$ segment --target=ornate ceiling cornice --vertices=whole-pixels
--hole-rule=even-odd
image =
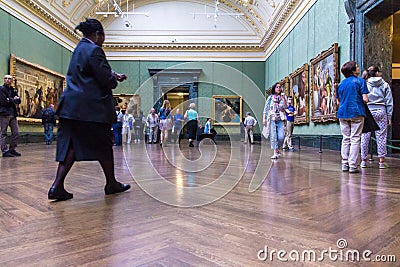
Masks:
[[[129,52],[136,51],[157,51],[161,50],[168,51],[191,51],[214,52],[262,52],[265,50],[258,45],[239,45],[241,44],[233,45],[210,44],[204,45],[182,44],[106,44],[103,48],[107,51],[125,51]]]
[[[13,0],[28,10],[33,14],[41,19],[45,22],[46,22],[48,26],[52,27],[59,32],[69,39],[71,41],[75,42],[80,39],[80,36],[75,33],[71,28],[62,23],[60,19],[55,17],[41,6],[36,3],[36,1],[28,0]],[[67,3],[69,4],[74,0],[71,0]]]
[[[269,17],[263,17],[259,14],[263,12],[258,5],[264,4],[264,2],[258,2],[256,6],[245,1],[235,0],[219,0],[225,7],[244,14],[244,19],[253,30],[255,35],[252,37],[259,37],[259,43],[256,38],[252,42],[248,38],[247,43],[231,42],[222,43],[210,42],[202,43],[200,38],[198,42],[190,43],[169,43],[161,42],[145,43],[133,41],[124,43],[117,40],[110,40],[104,44],[105,51],[118,51],[122,52],[139,51],[161,51],[218,52],[264,52],[269,53],[269,49],[276,44],[276,40],[282,40],[283,36],[287,34],[288,25],[293,25],[300,19],[300,15],[294,18],[293,14],[299,10],[297,10],[300,5],[310,7],[310,3],[317,0],[282,0],[273,14]],[[49,27],[53,29],[54,32],[47,34],[57,42],[63,38],[66,41],[60,41],[60,44],[68,44],[67,48],[72,50],[71,43],[77,43],[81,36],[77,34],[73,31],[75,21],[80,21],[84,17],[98,17],[99,20],[104,20],[103,16],[99,16],[94,13],[102,6],[104,7],[104,3],[97,0],[89,1],[80,1],[68,0],[58,1],[59,6],[53,6],[57,2],[49,1],[41,2],[30,0],[13,0],[25,9],[32,14],[23,13],[19,11],[15,4],[4,4],[7,6],[12,6],[18,14],[24,17],[29,22],[34,21],[30,17],[37,17],[36,21],[41,20]],[[142,6],[153,2],[149,0],[138,0],[135,4]],[[122,4],[126,5],[126,0],[122,0]],[[42,31],[46,31],[45,27],[41,26]],[[158,0],[164,2],[169,0]],[[65,9],[66,13],[61,13]],[[301,11],[305,14],[305,10]]]
[[[268,47],[273,39],[277,36],[278,32],[282,29],[282,25],[291,18],[290,14],[294,12],[294,8],[297,3],[301,1],[302,0],[286,0],[284,5],[279,15],[277,15],[277,19],[270,24],[269,29],[262,40],[260,45],[263,47]]]

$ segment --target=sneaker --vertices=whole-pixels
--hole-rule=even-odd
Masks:
[[[360,171],[360,170],[356,168],[350,167],[349,169],[349,173],[359,173]]]
[[[14,150],[9,150],[8,152],[15,156],[19,157],[20,155],[21,157],[21,153],[20,153],[13,149]]]
[[[292,147],[292,148],[287,149],[291,152],[295,151],[296,150]]]
[[[349,170],[349,166],[344,164],[342,166],[342,171],[344,172],[348,172]]]
[[[367,168],[368,167],[366,162],[367,161],[363,160],[360,165],[361,168]]]
[[[5,157],[17,157],[11,153],[9,152],[11,151],[7,151],[3,153],[2,156]]]
[[[381,163],[380,161],[379,165],[379,169],[385,169],[389,168],[389,165],[387,163],[383,162]]]
[[[278,159],[280,157],[276,154],[275,153],[272,157],[271,155],[271,159]]]

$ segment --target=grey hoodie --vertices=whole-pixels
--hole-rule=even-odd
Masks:
[[[382,77],[372,77],[367,80],[367,85],[369,92],[368,96],[369,98],[368,107],[371,109],[385,109],[387,113],[388,118],[390,121],[392,116],[393,110],[393,99],[391,89],[387,82],[384,81]]]

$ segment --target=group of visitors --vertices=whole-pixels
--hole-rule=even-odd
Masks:
[[[164,100],[162,106],[159,110],[158,115],[153,107],[151,110],[146,119],[146,126],[148,130],[148,144],[154,144],[158,142],[158,134],[160,134],[160,142],[159,142],[161,146],[167,146],[169,138],[169,133],[171,132],[175,143],[179,141],[183,136],[183,127],[186,126],[186,134],[189,141],[189,146],[192,147],[194,146],[193,142],[196,138],[197,130],[200,120],[197,112],[195,109],[195,103],[189,103],[189,109],[182,115],[179,108],[176,110],[174,115],[172,115],[172,109],[169,100]],[[210,129],[210,124],[208,121],[208,126]]]
[[[368,167],[367,161],[368,147],[371,136],[371,132],[367,132],[363,133],[364,120],[366,116],[366,108],[369,109],[374,119],[379,126],[379,130],[374,131],[377,141],[377,149],[379,161],[379,168],[384,169],[388,167],[385,161],[387,150],[387,128],[391,123],[391,119],[393,111],[393,99],[390,87],[383,79],[379,67],[375,66],[371,66],[363,73],[362,78],[359,78],[360,70],[355,61],[349,61],[342,66],[341,71],[346,78],[339,85],[336,95],[339,107],[337,115],[339,119],[341,130],[343,136],[341,149],[342,163],[342,171],[346,172],[355,173],[361,172],[358,168],[359,164],[362,168]],[[360,150],[361,152],[361,164],[360,161]],[[367,107],[363,104],[367,104]]]
[[[106,195],[119,193],[130,189],[130,185],[117,182],[114,171],[113,145],[120,146],[122,142],[122,135],[127,135],[126,142],[131,144],[131,134],[133,129],[135,141],[139,141],[144,124],[149,129],[148,143],[157,143],[157,134],[160,129],[160,145],[167,146],[169,131],[174,130],[175,137],[181,138],[182,128],[186,126],[186,132],[190,147],[194,146],[200,121],[194,102],[190,104],[183,116],[178,108],[173,116],[170,103],[165,99],[158,113],[153,107],[146,118],[142,114],[134,116],[114,105],[112,89],[116,88],[118,83],[127,79],[127,75],[117,73],[111,70],[102,47],[105,37],[101,23],[95,19],[86,19],[74,29],[84,34],[73,53],[66,78],[67,85],[60,99],[55,113],[53,104],[44,110],[42,119],[45,130],[46,144],[51,144],[53,137],[52,133],[56,114],[59,120],[57,139],[56,159],[59,163],[55,179],[48,193],[48,199],[60,201],[71,199],[73,195],[64,188],[64,181],[75,161],[99,161],[106,180],[104,191]],[[355,61],[349,61],[342,66],[341,71],[346,78],[338,86],[336,96],[339,107],[337,112],[343,137],[341,149],[342,163],[342,170],[357,174],[359,163],[362,168],[368,167],[366,160],[371,132],[362,133],[366,111],[364,105],[366,103],[380,129],[376,131],[379,168],[383,169],[388,167],[385,161],[386,151],[387,126],[390,125],[393,111],[393,100],[390,87],[383,79],[378,66],[371,66],[363,73],[363,78],[359,78],[360,70]],[[271,95],[267,98],[263,112],[263,125],[267,128],[273,153],[271,159],[278,159],[280,155],[280,148],[294,150],[291,139],[296,111],[292,104],[292,97],[282,94],[281,83],[275,83],[272,87]],[[4,85],[0,87],[0,124],[1,130],[0,143],[3,157],[17,157],[22,155],[16,151],[18,137],[17,106],[21,101],[15,89],[11,85],[14,77],[5,74]],[[257,122],[248,111],[243,123],[245,134],[244,142],[254,143],[253,129]],[[207,118],[204,130],[206,134],[211,132],[211,119]],[[12,132],[9,147],[6,143],[7,130],[9,126]],[[114,141],[110,134],[111,127],[114,132]],[[93,132],[97,133],[94,139]]]

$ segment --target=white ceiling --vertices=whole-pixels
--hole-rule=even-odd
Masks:
[[[202,1],[190,0],[115,0],[124,12],[147,12],[149,16],[139,15],[127,15],[132,27],[125,27],[126,21],[119,16],[110,15],[106,17],[95,12],[114,11],[113,0],[2,0],[0,7],[24,21],[59,43],[72,50],[80,36],[72,32],[76,25],[87,17],[93,17],[102,21],[106,34],[105,50],[117,57],[140,52],[149,57],[155,56],[154,52],[167,52],[173,56],[173,52],[207,52],[209,57],[218,52],[228,53],[232,56],[236,53],[246,54],[251,57],[258,58],[265,56],[273,43],[283,33],[287,32],[288,28],[293,27],[298,19],[314,4],[315,0],[219,0],[218,15],[215,20],[215,0],[206,0]],[[241,15],[237,16],[226,15],[227,13]]]

